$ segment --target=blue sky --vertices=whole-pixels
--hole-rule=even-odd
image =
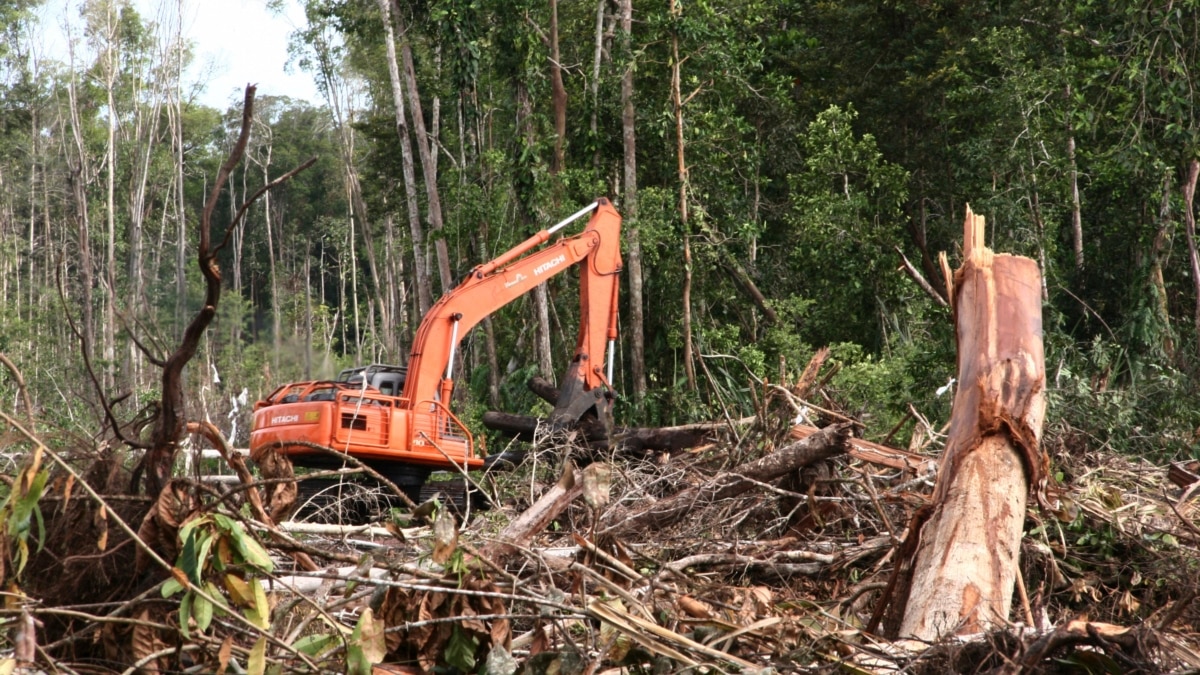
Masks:
[[[258,84],[258,95],[284,95],[317,103],[322,102],[311,76],[295,67],[286,72],[288,34],[304,23],[304,15],[298,0],[286,0],[282,14],[267,11],[267,0],[132,0],[144,20],[165,23],[173,22],[180,3],[182,7],[184,37],[194,42],[195,59],[185,78],[185,85],[204,83],[205,91],[199,97],[200,102],[222,110],[241,99],[244,86],[249,82]],[[41,38],[46,57],[67,62],[65,21],[78,25],[79,9],[84,0],[47,0],[39,10]]]

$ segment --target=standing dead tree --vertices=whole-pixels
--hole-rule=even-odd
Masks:
[[[253,203],[260,197],[315,163],[316,158],[311,158],[299,166],[263,186],[241,205],[225,231],[223,238],[214,247],[211,237],[211,218],[228,178],[243,157],[252,127],[255,86],[249,84],[245,91],[242,125],[238,138],[221,168],[206,201],[200,222],[197,260],[205,282],[205,294],[203,305],[186,328],[181,342],[165,360],[156,358],[143,345],[138,345],[153,364],[162,369],[160,405],[148,448],[134,475],[135,486],[144,470],[146,493],[155,498],[170,477],[179,443],[186,431],[185,400],[183,386],[183,370],[198,350],[202,336],[215,317],[221,294],[222,278],[216,255],[229,243],[232,234]]]
[[[949,634],[973,633],[1001,627],[1007,623],[1018,566],[1018,557],[1030,485],[1043,490],[1049,462],[1039,446],[1045,410],[1045,379],[1042,335],[1040,271],[1035,260],[993,252],[984,245],[984,219],[966,210],[963,264],[951,280],[943,257],[956,325],[959,388],[954,401],[948,439],[932,503],[916,517],[897,563],[898,576],[910,579],[893,585],[892,608],[903,616],[884,630],[923,640],[934,640]]]

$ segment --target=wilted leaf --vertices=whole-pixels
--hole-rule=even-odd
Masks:
[[[218,668],[215,675],[224,675],[229,663],[232,653],[233,639],[233,635],[227,635],[223,641],[218,652]]]
[[[226,588],[232,601],[236,606],[244,608],[254,606],[255,600],[255,593],[248,582],[235,574],[230,573],[223,576]]]
[[[609,501],[612,475],[612,468],[606,463],[594,463],[587,466],[583,471],[583,496],[586,503],[593,509],[600,509],[607,505]]]
[[[458,532],[454,517],[447,509],[439,509],[435,519],[433,528],[434,542],[431,556],[434,562],[442,564],[448,561],[457,547]]]
[[[166,645],[159,636],[158,629],[145,623],[155,623],[156,618],[148,607],[144,607],[135,615],[139,622],[133,627],[131,639],[132,656],[134,660],[139,661],[164,649]]]
[[[97,543],[97,547],[98,551],[103,552],[107,549],[108,535],[108,530],[107,511],[106,507],[102,504],[96,514],[95,521],[95,525],[99,532]]]
[[[1140,608],[1140,602],[1134,598],[1130,592],[1126,589],[1123,593],[1117,603],[1118,608],[1124,613],[1133,614]]]
[[[382,662],[386,654],[386,647],[384,637],[385,626],[383,622],[376,619],[372,610],[367,607],[359,618],[351,640],[362,649],[365,658],[369,663],[374,664]]]

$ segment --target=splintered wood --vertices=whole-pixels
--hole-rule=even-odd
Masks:
[[[1017,571],[1020,542],[1030,485],[1043,489],[1048,461],[1039,446],[1045,409],[1045,380],[1042,335],[1040,272],[1035,260],[993,252],[984,245],[984,217],[973,214],[968,206],[965,225],[964,262],[949,282],[957,339],[959,388],[955,397],[947,443],[928,518],[913,536],[919,536],[908,597],[897,634],[928,641],[950,634],[976,633],[1006,625]]]

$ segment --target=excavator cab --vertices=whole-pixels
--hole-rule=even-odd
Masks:
[[[407,367],[387,364],[373,364],[341,370],[335,381],[348,383],[352,386],[362,386],[365,380],[366,385],[378,389],[382,394],[390,396],[398,396],[403,389],[407,375]]]

